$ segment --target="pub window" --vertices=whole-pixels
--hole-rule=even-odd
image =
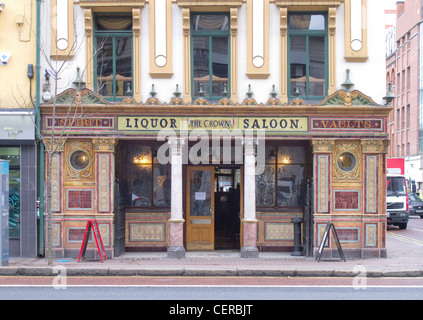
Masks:
[[[327,95],[328,79],[327,19],[325,13],[293,13],[289,15],[288,30],[288,53],[289,51],[288,73],[289,77],[288,86],[290,98],[295,97],[297,91],[301,97],[308,99],[321,99]]]
[[[257,207],[267,207],[290,208],[302,207],[304,203],[306,190],[305,191],[308,167],[307,162],[307,149],[303,146],[288,145],[275,147],[266,146],[265,167],[264,172],[256,177],[256,203]]]
[[[229,73],[230,45],[230,36],[229,15],[224,13],[193,13],[191,16],[191,46],[192,76],[193,98],[203,97],[209,100],[218,100],[225,96],[228,96],[230,91]]]
[[[0,147],[0,159],[9,161],[9,238],[16,238],[20,237],[20,147]]]
[[[132,19],[131,15],[125,14],[111,14],[109,15],[99,15],[95,17],[94,48],[95,48],[94,61],[94,89],[108,100],[117,100],[121,99],[125,96],[132,96],[132,92],[133,82],[132,77],[133,73],[132,60],[132,33]]]
[[[171,168],[170,164],[163,165],[158,162],[157,157],[157,153],[158,147],[132,145],[128,145],[127,150],[126,165],[126,182],[128,193],[128,197],[127,201],[128,205],[136,207],[170,207],[171,201]]]

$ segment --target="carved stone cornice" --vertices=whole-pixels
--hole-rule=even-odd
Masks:
[[[145,6],[145,0],[79,0],[79,6],[83,8],[110,7],[117,7],[140,8]]]
[[[344,3],[344,0],[275,0],[275,4],[279,7],[308,7],[306,8],[319,6],[330,7],[337,7],[342,3]]]

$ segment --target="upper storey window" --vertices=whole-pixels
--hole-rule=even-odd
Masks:
[[[289,73],[290,79],[288,83],[289,87],[289,95],[292,99],[298,91],[300,96],[306,99],[321,99],[327,95],[328,79],[327,20],[325,14],[314,13],[310,14],[306,13],[291,13],[288,18],[288,31]]]
[[[230,67],[230,37],[229,14],[220,13],[216,14],[208,13],[193,13],[191,16],[191,51],[193,91],[193,99],[203,96],[207,99],[214,100],[220,99],[230,91],[229,73]]]
[[[95,30],[94,45],[96,54],[94,56],[94,74],[96,78],[94,82],[96,91],[107,99],[116,100],[125,96],[132,96],[133,81],[132,44],[132,16],[125,14],[123,15],[99,15],[95,17]]]

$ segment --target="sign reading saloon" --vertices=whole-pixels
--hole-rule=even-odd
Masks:
[[[144,117],[124,116],[118,116],[118,131],[132,131],[155,132],[162,130],[192,130],[196,129],[209,130],[221,130],[225,129],[234,130],[245,130],[249,129],[256,130],[266,130],[274,133],[293,132],[308,132],[308,117],[194,117],[162,117],[148,116]]]

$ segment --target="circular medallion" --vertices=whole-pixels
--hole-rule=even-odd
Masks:
[[[79,171],[86,169],[89,166],[90,162],[90,157],[87,152],[86,152],[82,150],[77,150],[73,152],[72,152],[69,159],[70,164],[74,170]]]
[[[356,167],[357,163],[356,157],[351,153],[347,152],[344,152],[338,156],[337,163],[338,167],[343,171],[349,172],[353,170]]]

